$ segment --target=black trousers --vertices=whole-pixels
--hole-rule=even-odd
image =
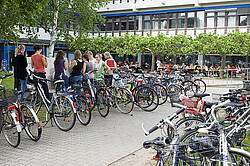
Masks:
[[[42,81],[38,82],[40,83],[42,87],[45,94],[46,98],[50,100],[49,89],[48,91],[47,81],[40,80]],[[46,73],[34,72],[35,75],[43,78],[46,78]],[[38,85],[38,83],[36,78],[34,78],[34,82],[33,82],[36,88]]]
[[[104,75],[104,80],[107,87],[108,85],[108,87],[112,85],[113,75]]]

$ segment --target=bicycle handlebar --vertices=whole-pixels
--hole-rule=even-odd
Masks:
[[[172,122],[171,121],[172,117],[171,116],[169,117],[164,120],[162,120],[156,125],[150,129],[148,130],[150,131],[146,131],[145,127],[144,129],[144,125],[142,122],[141,128],[145,134],[147,136],[152,133],[158,129],[164,124],[166,123],[174,128],[174,131],[177,131],[177,127],[176,124],[175,124]],[[181,108],[181,109],[176,112],[182,112],[186,109],[185,108]],[[177,133],[178,135],[178,132]]]

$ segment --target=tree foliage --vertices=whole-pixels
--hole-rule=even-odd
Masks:
[[[126,34],[122,36],[118,37],[105,36],[101,36],[93,38],[89,38],[86,35],[82,38],[76,38],[70,45],[71,49],[80,49],[84,51],[91,50],[97,52],[102,53],[106,51],[119,54],[119,56],[130,55],[136,56],[140,53],[145,54],[146,52],[151,53],[152,57],[152,69],[154,69],[155,62],[154,58],[156,54],[164,54],[168,58],[171,54],[176,56],[185,54],[188,55],[199,55],[218,54],[222,57],[222,61],[221,68],[224,69],[225,65],[225,59],[227,54],[234,55],[232,54],[246,55],[250,55],[250,34],[244,32],[234,31],[224,35],[220,35],[212,33],[204,34],[205,33],[198,34],[195,38],[187,35],[177,35],[168,37],[161,33],[156,36],[153,36],[149,34],[145,36],[134,35]]]

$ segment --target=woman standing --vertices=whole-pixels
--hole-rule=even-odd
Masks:
[[[25,46],[23,45],[19,45],[17,49],[16,47],[15,53],[14,64],[14,70],[15,86],[15,90],[19,90],[20,88],[19,81],[21,85],[22,94],[19,95],[19,98],[21,102],[23,101],[23,97],[26,89],[27,87],[27,69],[26,71],[27,63],[27,58],[26,60],[27,54],[25,54]]]
[[[47,58],[43,55],[41,54],[42,50],[42,47],[40,45],[36,45],[34,46],[35,54],[31,56],[31,67],[34,68],[34,74],[37,76],[44,78],[46,78],[46,75],[45,68],[47,68]],[[41,84],[44,91],[45,95],[47,99],[50,99],[48,87],[46,81],[44,82],[45,81],[39,83]],[[34,85],[37,86],[37,79],[34,79]]]
[[[74,60],[72,61],[70,61],[69,66],[69,70],[73,69],[72,70],[70,78],[70,85],[76,84],[80,86],[81,86],[82,82],[82,71],[83,67],[82,54],[80,50],[76,50],[74,53]]]
[[[102,54],[96,54],[95,59],[96,57],[96,63],[94,65],[94,69],[97,70],[95,74],[94,75],[94,79],[98,79],[102,74],[103,70],[104,72],[105,62],[102,61]]]
[[[108,87],[112,85],[113,73],[112,69],[116,69],[116,65],[117,66],[115,61],[112,56],[111,56],[109,52],[105,52],[104,55],[105,59],[106,59],[105,63],[105,67],[104,69],[105,73],[104,77],[105,79],[105,83]],[[109,60],[113,60],[114,62],[114,66],[108,66],[107,61]]]
[[[83,73],[87,73],[92,70],[93,70],[93,63],[91,62],[89,62],[88,54],[84,54],[83,57],[84,64],[83,65]],[[93,84],[93,80],[94,74],[92,73],[90,73],[88,78],[87,77],[83,77],[83,82],[86,82],[87,84],[87,80],[89,78]]]
[[[59,50],[56,56],[56,58],[54,62],[54,64],[55,74],[54,79],[63,79],[65,83],[66,88],[67,87],[69,86],[68,83],[68,78],[65,74],[64,70],[67,70],[67,66],[66,62],[64,58],[65,54],[64,51],[60,50]]]

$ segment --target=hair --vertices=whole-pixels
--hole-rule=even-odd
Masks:
[[[87,54],[92,55],[93,55],[92,51],[88,51]]]
[[[82,54],[80,50],[76,50],[74,53],[74,59],[80,59],[82,56]]]
[[[43,48],[42,47],[41,45],[36,45],[32,48],[34,48],[35,52]]]
[[[64,51],[60,50],[57,52],[57,53],[55,61],[55,65],[57,66],[61,61],[63,58],[64,60],[64,55],[65,55]]]
[[[105,52],[104,55],[105,56],[107,56],[107,59],[112,59],[112,57],[110,53],[109,52]]]
[[[98,56],[98,57],[102,58],[102,54],[97,53],[96,56]]]
[[[21,44],[21,45],[18,46],[15,50],[15,56],[17,56],[17,55],[20,50],[25,48],[25,46]]]
[[[88,62],[89,60],[88,55],[90,54],[85,53],[84,55],[83,53],[83,58],[85,58]]]

